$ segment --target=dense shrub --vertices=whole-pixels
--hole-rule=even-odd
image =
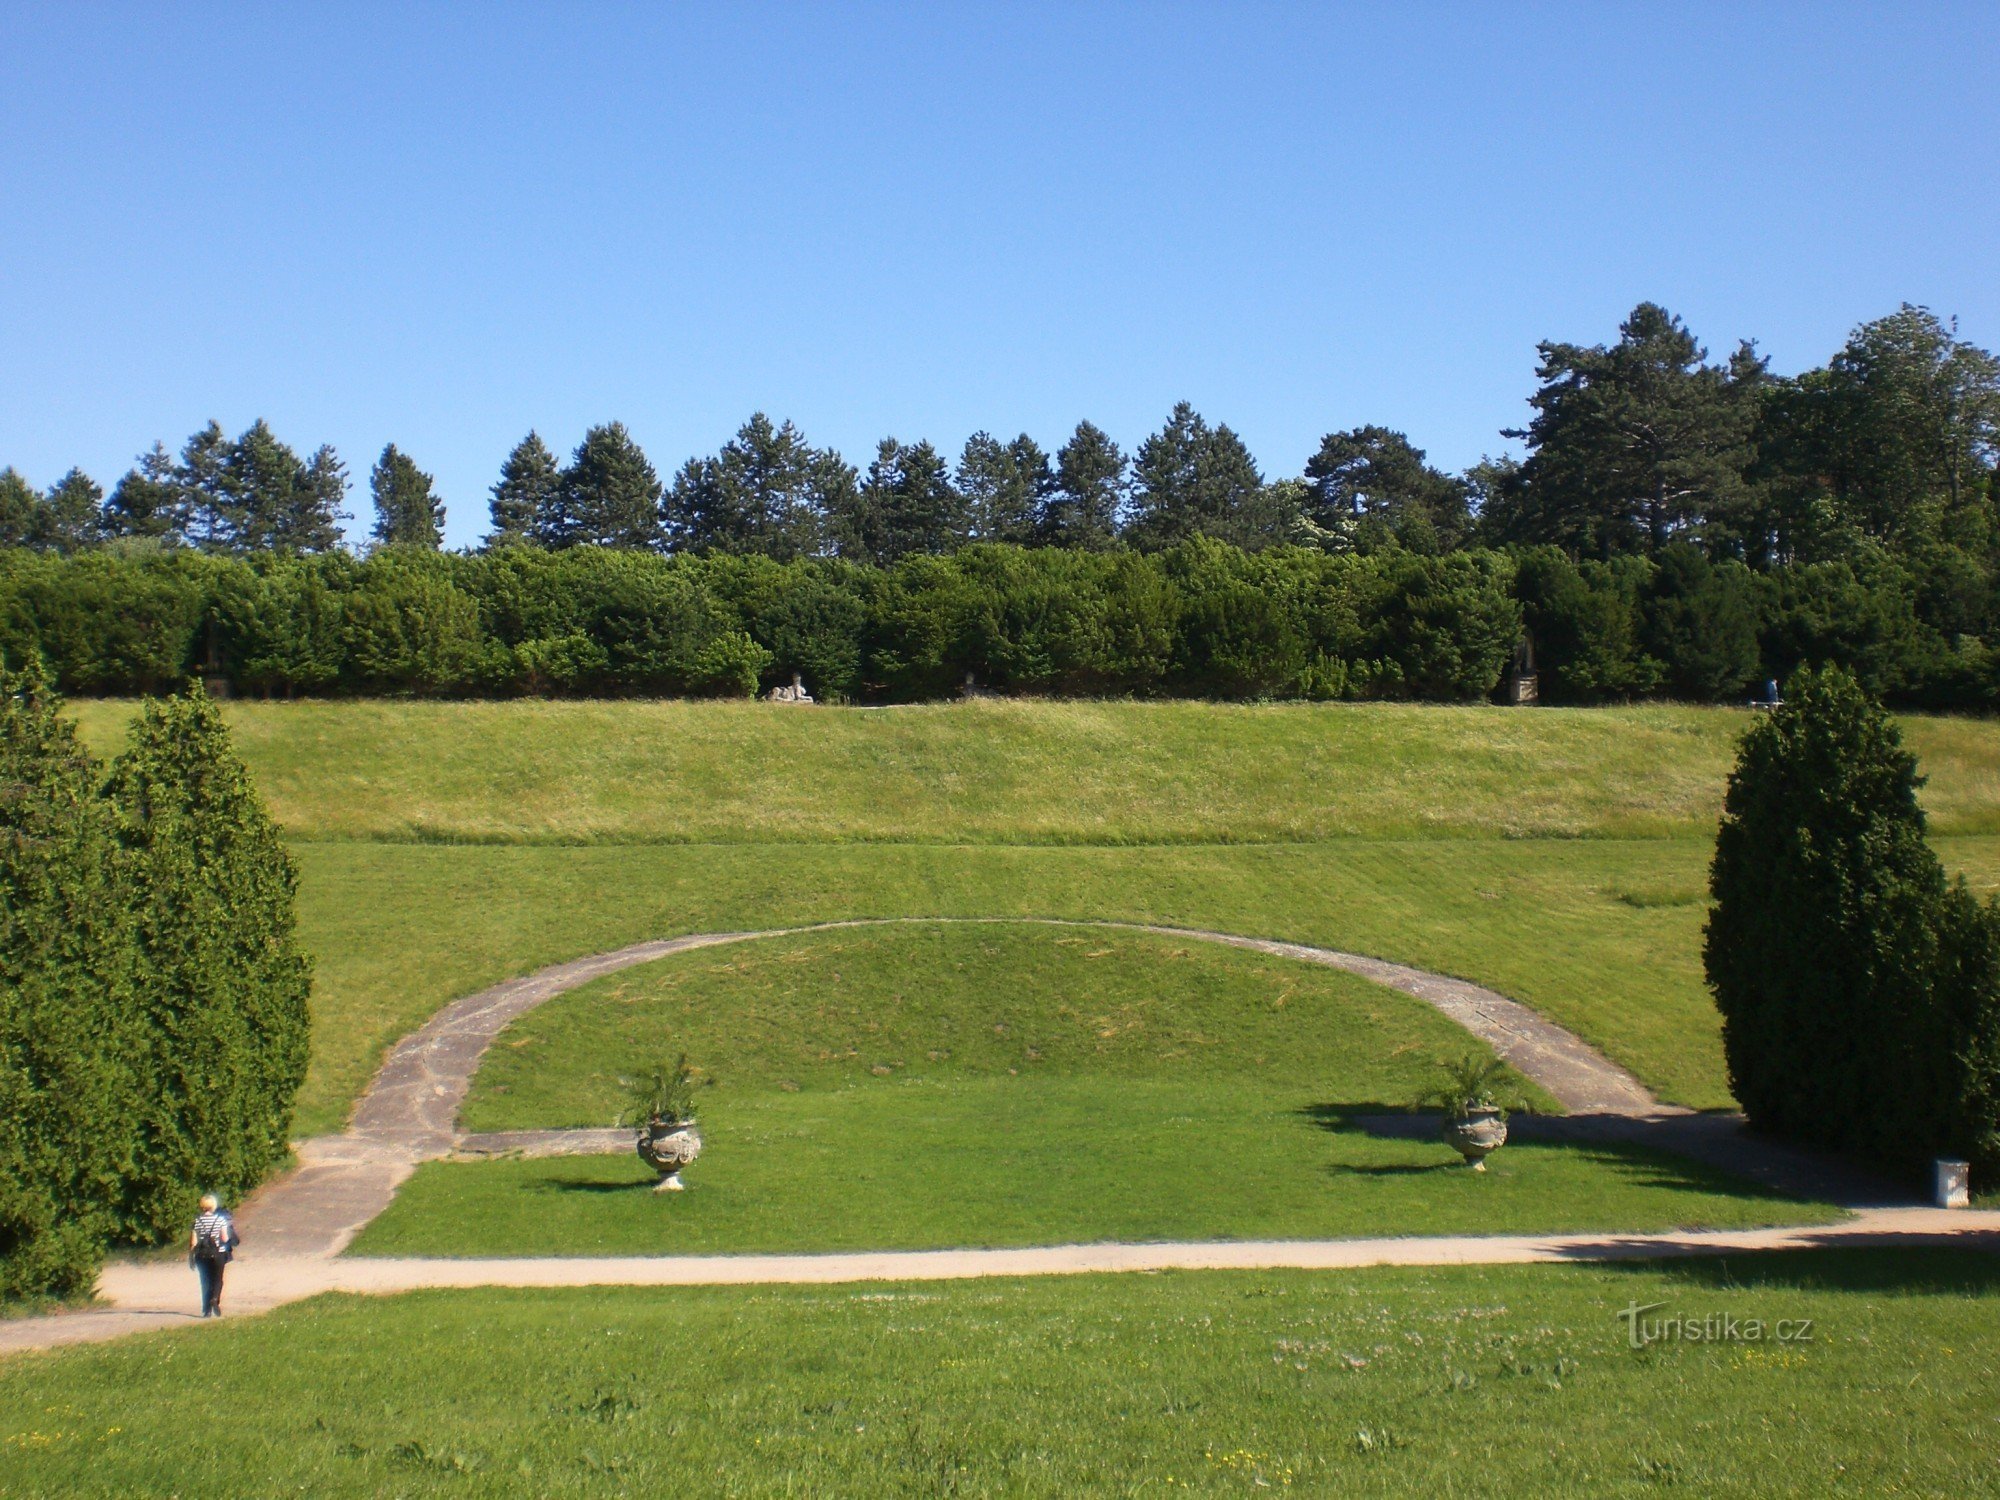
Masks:
[[[1661,664],[1666,688],[1674,697],[1703,702],[1738,698],[1758,672],[1756,579],[1746,567],[1732,560],[1712,565],[1703,553],[1683,543],[1665,548],[1643,592],[1643,639],[1649,655]]]
[[[1753,1124],[1809,1144],[1845,1149],[1903,1167],[1940,1152],[2000,1166],[2000,911],[1977,904],[1961,882],[1949,883],[1926,840],[1915,765],[1891,720],[1843,670],[1800,672],[1787,688],[1788,703],[1746,734],[1729,786],[1711,874],[1714,903],[1705,938],[1705,968],[1720,1011],[1733,1090]]]
[[[1445,701],[1481,699],[1493,690],[1521,635],[1521,610],[1509,592],[1513,565],[1503,554],[1467,552],[1435,557],[1409,553],[1380,554],[1367,561],[1376,565],[1363,618],[1369,632],[1370,654],[1391,668],[1404,696]]]
[[[879,566],[843,560],[510,545],[471,555],[397,546],[358,560],[345,554],[212,556],[131,543],[69,557],[0,550],[0,661],[46,660],[60,686],[93,693],[154,692],[211,663],[241,692],[454,695],[745,695],[801,677],[821,698],[908,701],[951,694],[969,673],[981,687],[1020,694],[1475,700],[1491,693],[1524,635],[1532,643],[1549,701],[1591,703],[1665,694],[1692,701],[1739,701],[1749,685],[1808,664],[1841,663],[1890,701],[1931,708],[2000,706],[2000,657],[1986,639],[2000,617],[1987,576],[1953,548],[1901,558],[1879,550],[1757,573],[1676,542],[1658,554],[1578,562],[1554,546],[1425,554],[1393,543],[1346,554],[1284,544],[1249,552],[1197,535],[1156,552],[1094,552],[983,543]]]

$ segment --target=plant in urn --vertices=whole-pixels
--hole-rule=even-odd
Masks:
[[[695,1074],[683,1053],[671,1068],[662,1063],[654,1065],[632,1085],[628,1106],[620,1121],[637,1125],[636,1153],[661,1176],[654,1192],[683,1190],[680,1172],[699,1156],[703,1144],[695,1116]]]
[[[1442,1133],[1446,1142],[1458,1151],[1473,1171],[1485,1171],[1484,1160],[1507,1140],[1507,1112],[1494,1095],[1494,1084],[1505,1066],[1497,1059],[1469,1055],[1454,1063],[1440,1062],[1447,1080],[1425,1094],[1418,1104],[1437,1104],[1443,1111]]]

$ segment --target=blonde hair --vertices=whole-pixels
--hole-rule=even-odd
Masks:
[[[199,1201],[200,1207],[206,1211],[214,1211],[220,1209],[220,1200],[214,1193],[203,1194]]]

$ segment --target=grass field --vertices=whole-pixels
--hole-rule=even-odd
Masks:
[[[700,1094],[708,1148],[680,1197],[657,1198],[637,1157],[426,1165],[354,1247],[358,1254],[654,1254],[1622,1228],[1638,1230],[1824,1220],[1833,1210],[1775,1198],[1669,1158],[1631,1150],[1515,1143],[1473,1175],[1439,1141],[1374,1138],[1350,1118],[1398,1110],[1436,1080],[1436,1060],[1485,1050],[1421,1002],[1348,975],[1289,960],[1127,932],[982,924],[831,931],[675,956],[563,995],[502,1034],[462,1115],[474,1130],[612,1124],[622,1105],[622,1082],[648,1059],[687,1050],[714,1082]],[[1517,1079],[1504,1087],[1519,1103],[1549,1102]]]
[[[949,707],[807,713],[729,704],[382,704],[230,704],[230,721],[301,862],[303,934],[318,960],[314,1053],[298,1116],[302,1135],[336,1129],[388,1045],[454,996],[544,964],[651,936],[860,916],[1035,915],[1173,922],[1357,949],[1475,979],[1523,999],[1603,1048],[1668,1099],[1707,1108],[1729,1102],[1716,1022],[1699,973],[1707,843],[1742,712],[1654,707],[1586,712],[1426,708],[978,702]],[[1926,791],[1947,861],[1988,891],[1999,885],[2000,787],[2000,726],[1920,717],[1904,724],[1932,779]],[[129,703],[76,704],[93,743],[115,749]],[[424,846],[418,838],[501,841]]]
[[[758,704],[659,702],[233,702],[228,720],[273,810],[295,838],[514,843],[826,842],[1123,844],[1292,842],[1351,837],[1705,837],[1719,812],[1723,782],[1749,715],[1737,710],[1661,706],[1584,710],[1394,705],[1285,705],[979,700],[955,705],[799,712]],[[1979,720],[1909,718],[1904,729],[1932,778],[1925,798],[1940,833],[2000,833],[2000,727]],[[131,705],[108,701],[76,705],[90,741],[106,754],[118,746]]]
[[[2000,1259],[1919,1251],[1786,1254],[1714,1264],[1190,1274],[814,1288],[423,1293],[385,1300],[327,1297],[257,1319],[0,1363],[0,1497],[201,1493],[453,1496],[1267,1493],[1432,1495],[1893,1494],[1963,1497],[2000,1492]],[[1650,1318],[1762,1320],[1763,1340],[1631,1344],[1621,1309],[1654,1303]]]

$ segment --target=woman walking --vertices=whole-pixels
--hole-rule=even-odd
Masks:
[[[230,1215],[222,1211],[216,1194],[204,1194],[200,1200],[201,1211],[194,1223],[190,1239],[190,1259],[200,1278],[203,1318],[221,1315],[220,1303],[224,1270],[240,1240]]]

